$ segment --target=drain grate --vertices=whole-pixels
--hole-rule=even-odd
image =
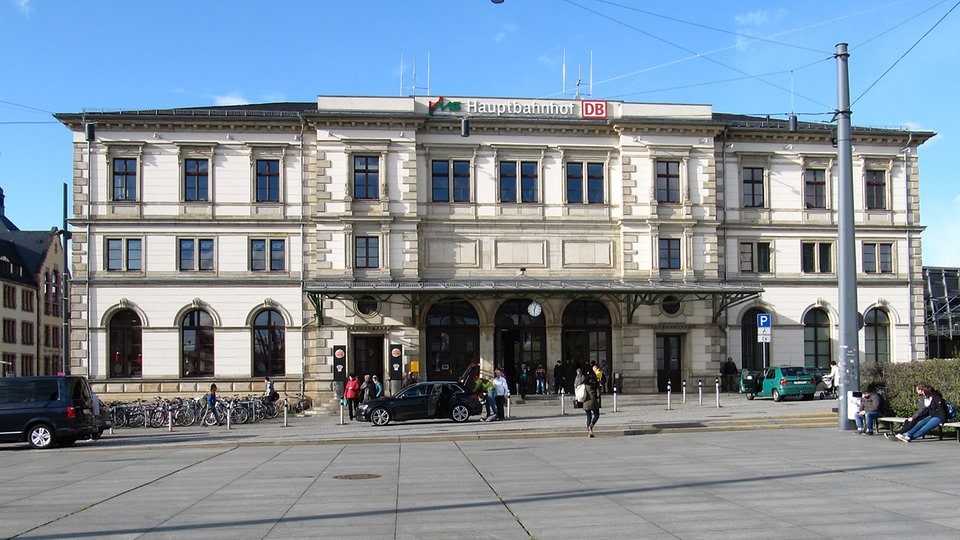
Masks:
[[[364,480],[380,478],[382,476],[378,474],[364,473],[359,473],[355,474],[347,474],[334,476],[335,479],[348,480]]]

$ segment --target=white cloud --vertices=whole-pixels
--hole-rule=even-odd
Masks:
[[[238,92],[233,92],[226,95],[218,95],[212,96],[214,100],[214,104],[218,106],[241,105],[249,104],[251,102]]]
[[[510,35],[515,33],[518,29],[517,25],[513,23],[505,23],[501,25],[501,30],[493,35],[493,41],[498,42],[502,42],[506,40]]]
[[[32,4],[32,0],[12,0],[14,7],[24,15],[29,16],[32,14],[33,9]]]
[[[778,21],[784,19],[789,13],[783,8],[775,11],[763,10],[759,10],[733,16],[735,21],[739,26],[746,26],[761,27],[773,21]]]

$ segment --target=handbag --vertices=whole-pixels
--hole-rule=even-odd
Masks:
[[[582,403],[586,400],[587,396],[586,385],[582,384],[577,385],[575,389],[575,397],[576,401]]]

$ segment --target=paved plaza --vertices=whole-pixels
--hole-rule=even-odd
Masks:
[[[724,397],[723,407],[691,400],[667,410],[661,396],[625,398],[616,414],[607,400],[598,438],[587,438],[574,411],[561,416],[551,401],[513,405],[514,419],[496,423],[417,422],[376,428],[326,415],[269,423],[222,428],[123,429],[96,442],[80,442],[72,448],[37,451],[22,445],[0,445],[0,537],[31,538],[533,538],[957,538],[960,534],[957,441],[929,439],[909,444],[837,430],[833,401],[775,403]]]

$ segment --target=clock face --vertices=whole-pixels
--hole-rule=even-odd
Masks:
[[[542,306],[538,302],[534,301],[529,304],[529,305],[527,310],[529,314],[534,317],[539,317],[542,312]]]

